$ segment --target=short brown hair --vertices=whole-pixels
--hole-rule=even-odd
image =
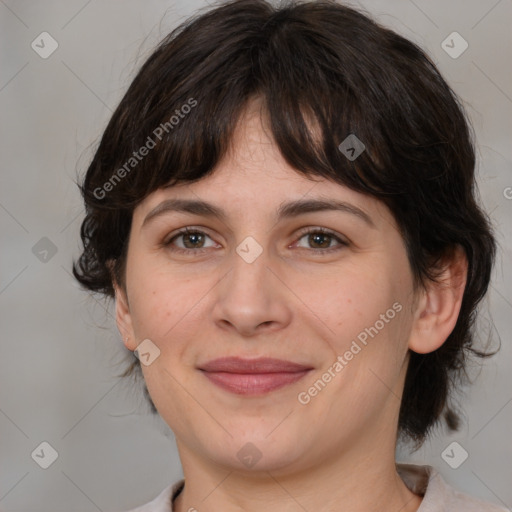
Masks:
[[[410,265],[417,285],[436,279],[435,266],[458,245],[464,249],[468,262],[468,275],[458,322],[444,344],[431,354],[411,353],[399,417],[399,432],[420,445],[443,413],[451,428],[456,428],[457,417],[448,400],[464,370],[468,353],[486,356],[472,346],[476,307],[488,289],[496,247],[490,224],[476,200],[475,159],[470,126],[460,102],[427,55],[415,44],[371,20],[367,15],[332,1],[288,2],[277,8],[263,0],[230,1],[187,21],[164,38],[139,71],[110,120],[81,186],[87,213],[81,229],[84,250],[73,268],[75,277],[87,289],[113,297],[113,278],[109,265],[113,262],[115,279],[122,282],[133,209],[150,193],[165,185],[196,181],[208,175],[226,152],[237,120],[251,97],[262,98],[273,137],[285,160],[305,176],[320,176],[382,200],[394,215],[405,241]],[[366,150],[355,160],[348,159],[337,146],[351,133],[365,144]],[[130,170],[125,164],[160,126],[160,138],[148,154]],[[190,104],[195,103],[176,125],[170,119],[183,105]],[[125,167],[122,179],[112,181],[115,172]],[[314,120],[321,136],[312,134],[310,119]],[[137,359],[131,367],[140,370]]]

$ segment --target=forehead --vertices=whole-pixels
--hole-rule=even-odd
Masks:
[[[306,176],[289,165],[284,158],[271,134],[268,124],[268,119],[260,101],[256,99],[249,102],[239,119],[228,149],[211,173],[197,181],[160,188],[149,195],[137,208],[134,215],[142,222],[145,216],[162,202],[177,198],[207,202],[225,213],[226,217],[251,218],[265,214],[275,216],[276,211],[281,210],[286,202],[333,200],[351,205],[371,218],[380,219],[391,226],[396,227],[393,217],[386,205],[374,197],[360,193],[340,184],[319,176]]]

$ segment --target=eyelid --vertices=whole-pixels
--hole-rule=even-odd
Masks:
[[[168,246],[172,241],[180,236],[188,234],[193,234],[197,233],[206,235],[213,240],[213,238],[208,232],[207,228],[196,226],[187,226],[178,230],[165,237],[161,245],[164,246]],[[196,249],[193,251],[197,252],[201,250],[201,249]],[[192,249],[187,249],[188,252],[192,251]]]
[[[294,244],[306,235],[311,234],[320,233],[328,235],[337,241],[338,245],[324,249],[319,249],[299,248],[312,252],[320,254],[326,254],[340,249],[340,247],[347,246],[349,245],[349,241],[345,237],[330,229],[318,226],[306,226],[308,227],[301,228],[298,233],[296,242]]]
[[[348,243],[348,240],[340,234],[330,229],[318,226],[307,226],[300,229],[297,235],[301,237],[307,234],[321,232],[319,233],[330,235],[334,238],[341,242]]]

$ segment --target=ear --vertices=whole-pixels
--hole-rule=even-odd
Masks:
[[[440,273],[437,282],[427,281],[425,289],[421,289],[416,305],[413,323],[408,345],[411,350],[418,353],[427,353],[435,351],[444,343],[455,327],[460,310],[467,278],[467,271],[468,265],[466,255],[462,247],[458,246],[440,263]]]
[[[137,345],[133,329],[132,321],[129,304],[126,292],[122,287],[115,283],[114,282],[115,298],[115,314],[117,326],[124,344],[126,348],[132,351],[136,349]]]

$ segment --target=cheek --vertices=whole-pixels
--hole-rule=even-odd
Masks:
[[[172,353],[172,358],[168,361],[176,361],[181,354],[204,326],[205,305],[205,295],[213,286],[215,280],[213,275],[199,277],[181,272],[177,272],[176,269],[153,264],[150,258],[138,258],[134,257],[131,262],[131,266],[127,270],[127,279],[129,287],[130,307],[133,328],[136,338],[140,341],[147,338],[154,342],[160,349],[164,358]]]
[[[369,265],[351,269],[344,269],[338,273],[333,273],[328,277],[318,278],[302,288],[302,294],[305,299],[304,301],[324,324],[329,328],[330,334],[342,344],[363,329],[373,324],[379,319],[379,315],[386,312],[397,299],[397,293],[395,289],[383,275],[384,271],[376,272],[376,266]]]
[[[149,259],[139,258],[134,254],[127,269],[127,282],[130,304],[130,309],[133,327],[137,338],[148,338],[158,342],[177,320],[182,312],[186,302],[185,298],[190,295],[190,285],[176,275],[173,279],[157,268],[153,268]],[[185,293],[185,287],[189,293]]]
[[[342,356],[351,369],[346,372],[357,378],[368,377],[368,367],[383,375],[394,374],[401,366],[411,325],[411,320],[408,307],[411,290],[410,276],[404,272],[398,275],[397,268],[406,269],[407,262],[400,260],[381,261],[351,269],[346,269],[328,280],[321,280],[315,293],[309,296],[309,304],[323,321],[316,323],[322,331],[328,332],[327,338],[335,361],[337,356]]]
[[[166,286],[163,281],[151,283],[151,280],[147,280],[131,295],[136,297],[130,303],[133,327],[137,338],[139,339],[148,338],[158,344],[162,343],[173,329],[180,319],[186,316],[187,302],[180,292],[179,287],[174,286],[172,287]]]

